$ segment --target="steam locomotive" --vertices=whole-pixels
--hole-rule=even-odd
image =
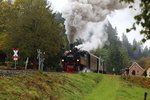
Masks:
[[[106,73],[106,68],[104,66],[104,60],[101,59],[101,58],[94,55],[86,51],[77,49],[78,48],[74,48],[66,51],[65,52],[62,58],[61,63],[62,63],[64,72],[69,73],[87,72],[91,72]]]

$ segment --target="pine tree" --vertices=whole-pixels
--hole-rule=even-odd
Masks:
[[[122,36],[122,43],[125,47],[127,49],[128,53],[130,59],[133,59],[133,50],[132,46],[129,42],[127,37],[124,33]]]
[[[134,38],[133,43],[133,50],[134,50],[133,54],[133,58],[136,59],[136,60],[141,58],[142,56],[142,52],[141,43],[137,42]]]
[[[146,46],[143,51],[143,55],[144,57],[148,57],[149,55],[149,50],[147,46]]]

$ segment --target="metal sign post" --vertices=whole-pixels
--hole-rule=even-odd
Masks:
[[[19,58],[18,54],[19,50],[19,48],[14,49],[13,47],[12,50],[14,52],[14,56],[13,54],[12,58],[15,62],[15,70],[16,68],[16,62]]]

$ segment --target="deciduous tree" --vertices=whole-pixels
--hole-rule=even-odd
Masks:
[[[136,25],[140,25],[144,28],[139,32],[144,35],[144,37],[142,41],[145,42],[146,40],[150,40],[150,11],[149,13],[150,9],[150,0],[140,0],[140,4],[139,5],[141,9],[141,10],[140,14],[136,15],[134,18],[136,21],[136,23],[134,23],[132,28],[131,29],[127,29],[127,32],[130,32],[132,30],[136,30]],[[120,0],[120,1],[129,3],[130,4],[131,4],[135,2],[135,0]],[[130,8],[135,8],[132,6],[130,6]]]
[[[37,51],[37,49],[39,49],[43,52],[45,52],[45,58],[50,60],[45,62],[47,62],[47,64],[54,62],[56,62],[56,60],[55,58],[60,51],[62,50],[60,49],[64,42],[63,35],[63,28],[61,25],[56,22],[54,13],[52,13],[51,5],[49,4],[48,4],[47,0],[16,0],[13,5],[11,18],[9,22],[9,26],[7,29],[9,37],[8,38],[8,44],[9,48],[20,48],[20,56],[22,56],[22,58],[30,57],[30,61],[31,59],[34,63],[36,61]]]

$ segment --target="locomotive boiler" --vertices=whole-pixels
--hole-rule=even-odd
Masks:
[[[101,58],[90,53],[86,51],[77,49],[78,48],[72,48],[69,50],[65,51],[65,52],[62,58],[61,63],[62,63],[64,72],[69,73],[87,72],[89,71],[91,72],[106,73],[106,68],[104,66],[104,62]]]

